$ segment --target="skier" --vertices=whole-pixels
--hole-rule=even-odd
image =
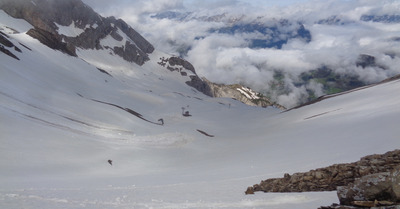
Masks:
[[[111,166],[112,164],[112,160],[110,159],[109,158],[108,162]]]

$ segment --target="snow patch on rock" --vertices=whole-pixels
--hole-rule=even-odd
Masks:
[[[63,26],[56,23],[55,24],[58,28],[58,30],[57,30],[60,35],[64,35],[68,37],[76,37],[85,32],[84,31],[84,30],[77,27],[76,28],[75,24],[73,20],[72,23],[68,26]]]

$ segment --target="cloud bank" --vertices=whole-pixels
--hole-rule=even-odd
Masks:
[[[216,1],[212,4],[201,1],[165,0],[136,1],[134,2],[121,0],[113,1],[84,1],[105,15],[112,15],[122,18],[139,31],[159,50],[169,53],[182,56],[194,65],[198,74],[214,82],[227,84],[240,83],[270,96],[280,104],[291,107],[305,101],[312,94],[317,97],[327,93],[326,84],[317,79],[302,82],[301,77],[317,69],[328,68],[336,75],[344,78],[353,77],[366,84],[373,83],[400,73],[400,21],[374,21],[362,21],[362,15],[395,17],[400,14],[400,2],[393,0],[314,0],[294,5],[269,7],[238,1]],[[262,41],[283,41],[279,47],[253,47],[251,40]],[[301,25],[311,34],[311,40],[307,41],[297,36]],[[366,66],[358,64],[361,55],[373,56],[373,63]],[[155,15],[167,11],[174,11],[168,17],[156,18]],[[235,29],[234,25],[247,26],[247,30]],[[216,32],[219,30],[228,28],[228,32]]]

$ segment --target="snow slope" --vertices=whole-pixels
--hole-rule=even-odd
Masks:
[[[189,79],[160,67],[156,62],[166,54],[156,51],[151,56],[151,61],[141,67],[127,62],[104,51],[92,51],[78,50],[79,59],[48,48],[25,34],[28,23],[4,17],[4,12],[0,21],[0,28],[9,33],[10,39],[23,53],[12,51],[21,61],[0,53],[0,208],[315,208],[338,201],[334,192],[278,194],[262,194],[245,196],[244,191],[248,186],[267,178],[280,177],[285,173],[300,172],[337,163],[352,162],[367,154],[380,153],[400,148],[398,125],[400,121],[400,81],[394,81],[325,100],[315,104],[287,112],[272,108],[267,109],[251,107],[230,99],[209,98],[183,83]],[[8,28],[19,28],[20,33],[12,34]],[[191,113],[191,117],[182,116],[182,109]],[[160,117],[165,121],[164,125],[159,124]],[[112,166],[107,163],[108,158],[113,160]],[[215,137],[205,136],[201,131]]]

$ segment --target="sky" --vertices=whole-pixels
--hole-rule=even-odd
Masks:
[[[212,82],[226,84],[240,83],[262,93],[267,94],[275,101],[285,106],[290,107],[302,102],[308,97],[310,90],[318,97],[326,93],[320,83],[311,81],[305,85],[299,86],[297,81],[302,73],[311,71],[323,66],[327,66],[339,75],[356,77],[363,82],[368,84],[377,82],[399,73],[400,57],[400,41],[394,41],[400,38],[400,23],[380,23],[360,21],[361,15],[400,15],[400,0],[286,0],[282,1],[262,0],[251,1],[229,0],[207,1],[193,0],[161,0],[135,1],[119,0],[115,1],[101,0],[83,0],[103,16],[115,16],[124,20],[154,45],[156,49],[170,54],[182,56],[194,65],[199,76],[205,77]],[[239,19],[242,23],[258,21],[262,24],[272,26],[277,25],[282,37],[295,33],[300,24],[311,33],[311,41],[307,43],[299,39],[293,38],[283,45],[281,49],[267,48],[256,49],[248,47],[250,39],[268,38],[268,35],[263,35],[256,32],[227,34],[210,33],[210,30],[228,26],[230,21]],[[191,12],[189,17],[184,20],[152,18],[152,15],[166,11],[174,11],[183,13]],[[364,69],[355,64],[361,53],[374,56],[378,65]],[[283,85],[284,92],[275,92],[272,88],[276,69],[284,74]],[[226,16],[220,21],[200,21],[201,17],[210,17],[219,15]],[[337,24],[317,23],[328,19],[339,20]],[[284,26],[279,24],[279,20],[287,20],[290,24]],[[184,55],[180,55],[182,51],[186,51]]]

